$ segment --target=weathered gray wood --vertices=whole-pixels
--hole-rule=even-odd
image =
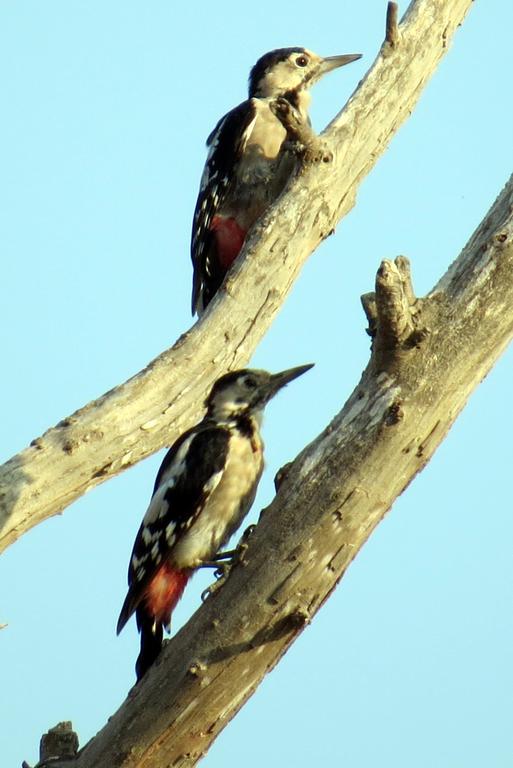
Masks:
[[[374,301],[367,304],[376,329],[371,359],[359,383],[343,409],[317,439],[285,470],[275,500],[264,512],[250,540],[242,563],[234,569],[225,585],[198,610],[188,623],[166,646],[160,659],[96,738],[85,747],[73,767],[150,768],[194,765],[326,600],[363,544],[400,494],[428,461],[470,396],[513,336],[513,177],[456,262],[426,299],[416,299],[410,282],[409,263],[403,258],[383,262],[378,272]]]
[[[226,370],[244,365],[274,318],[306,259],[353,205],[358,186],[385,149],[396,130],[411,113],[428,78],[447,49],[472,0],[414,0],[392,42],[386,42],[371,69],[348,104],[323,135],[334,157],[332,162],[310,165],[296,178],[282,198],[257,229],[244,249],[245,253],[201,321],[136,376],[70,416],[0,467],[0,552],[36,524],[57,513],[88,490],[169,443],[200,417],[203,399],[213,380]]]

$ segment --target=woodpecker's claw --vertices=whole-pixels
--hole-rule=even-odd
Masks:
[[[300,131],[302,131],[305,122],[298,110],[284,97],[279,97],[270,102],[269,106],[274,115],[282,122],[287,131],[291,133],[295,139]]]
[[[287,132],[289,139],[295,142],[299,145],[297,151],[303,155],[304,161],[314,163],[323,162],[328,163],[333,160],[333,154],[324,141],[318,137],[312,128],[309,121],[304,119],[300,112],[284,97],[279,97],[270,103],[270,108],[273,113],[282,123]]]
[[[219,553],[214,556],[212,561],[203,563],[200,567],[215,567],[214,576],[217,580],[201,593],[201,598],[202,602],[217,591],[226,581],[233,567],[237,564],[243,562],[248,545],[247,541],[257,526],[252,523],[244,532],[236,548],[235,549]]]
[[[200,593],[202,602],[215,593],[224,584],[228,577],[234,564],[234,558],[223,563],[217,565],[214,576],[217,580]]]

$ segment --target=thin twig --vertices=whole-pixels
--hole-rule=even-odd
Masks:
[[[394,2],[389,2],[387,7],[386,22],[386,30],[385,41],[395,48],[399,38],[398,23],[398,4]]]

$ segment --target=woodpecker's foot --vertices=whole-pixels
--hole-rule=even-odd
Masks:
[[[248,545],[247,541],[255,529],[257,525],[250,525],[244,532],[236,548],[232,550],[221,552],[216,554],[211,561],[202,563],[201,567],[210,567],[215,568],[214,574],[216,581],[204,590],[201,595],[202,602],[204,601],[221,587],[227,579],[232,569],[235,565],[243,562]]]
[[[220,568],[224,565],[221,561],[228,561],[233,564],[243,561],[244,554],[248,546],[247,542],[250,537],[256,528],[256,524],[251,524],[244,531],[237,545],[234,549],[217,553],[208,564],[204,564],[205,567],[211,567]]]
[[[219,590],[220,587],[224,584],[228,577],[234,564],[234,558],[222,562],[203,563],[201,567],[215,567],[214,576],[217,579],[201,593],[201,598],[202,602]]]
[[[282,123],[290,138],[301,142],[304,138],[309,139],[310,135],[314,133],[310,125],[304,119],[296,108],[285,98],[279,97],[270,103],[270,109]]]
[[[324,163],[328,164],[332,162],[334,157],[333,153],[329,148],[325,141],[314,134],[314,140],[309,144],[304,146],[303,153],[303,163]]]
[[[298,148],[298,152],[302,157],[304,162],[311,163],[323,162],[328,163],[333,160],[333,154],[326,144],[313,130],[308,120],[305,120],[298,110],[286,99],[280,97],[271,102],[270,107],[273,112],[282,123],[287,132],[290,141],[294,142]]]

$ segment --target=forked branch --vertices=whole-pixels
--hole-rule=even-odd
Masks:
[[[159,659],[102,730],[66,768],[156,768],[161,765],[194,766],[329,596],[366,540],[398,496],[430,459],[474,388],[479,384],[513,336],[513,178],[461,255],[433,292],[419,302],[414,296],[406,259],[383,263],[378,273],[375,304],[376,341],[366,370],[346,405],[319,437],[283,472],[277,495],[248,541],[243,564],[235,567],[223,587],[207,600],[175,637],[167,643]],[[418,344],[407,343],[418,327],[431,329]]]
[[[473,0],[414,0],[400,25],[400,45],[384,44],[378,57],[350,101],[321,137],[333,156],[332,162],[312,164],[290,184],[285,194],[255,228],[238,261],[201,320],[169,349],[133,378],[66,418],[0,468],[0,551],[38,523],[59,512],[87,490],[117,474],[169,443],[201,417],[204,397],[215,379],[227,370],[246,365],[255,348],[274,319],[307,258],[352,207],[359,185],[414,107],[428,79],[447,50],[449,42]]]

